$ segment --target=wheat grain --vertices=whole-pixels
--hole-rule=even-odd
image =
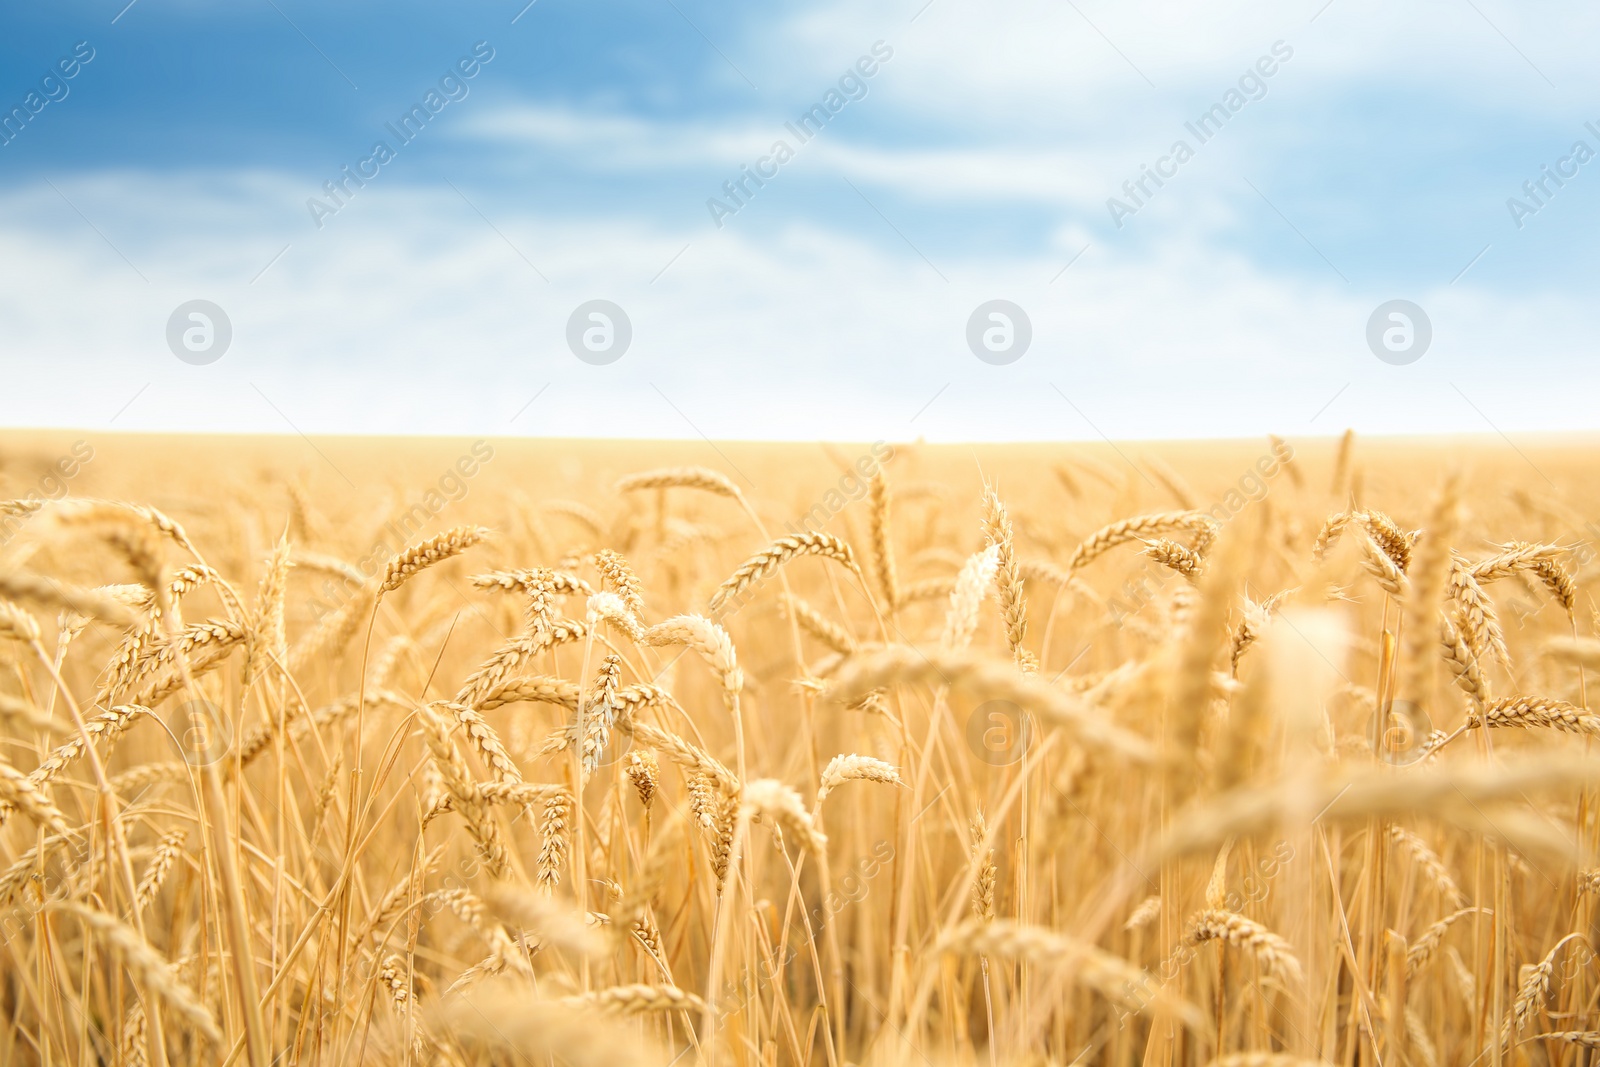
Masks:
[[[487,690],[475,702],[476,708],[481,711],[491,710],[509,704],[522,702],[555,704],[575,711],[579,695],[578,683],[548,676],[529,676],[501,683]]]
[[[589,631],[587,624],[571,620],[562,620],[528,634],[518,635],[506,643],[466,679],[453,702],[470,707],[479,707],[489,694],[498,690],[503,686],[513,671],[547,651],[560,645],[582,639]]]
[[[519,592],[530,595],[543,590],[555,595],[578,596],[588,597],[596,591],[589,583],[578,577],[546,568],[505,571],[496,571],[470,576],[469,581],[474,587],[482,589],[496,589],[507,592]]]
[[[1512,542],[1502,547],[1502,552],[1473,566],[1470,573],[1479,583],[1487,584],[1523,571],[1531,572],[1537,577],[1570,615],[1574,609],[1577,592],[1575,582],[1557,560],[1562,550],[1556,545]]]
[[[593,774],[598,768],[599,762],[610,743],[610,736],[621,711],[621,704],[618,698],[621,658],[614,653],[606,656],[598,670],[593,690],[595,696],[581,718],[583,733],[581,740],[582,763],[585,774]]]
[[[152,714],[148,708],[138,705],[121,705],[85,722],[80,736],[63,743],[39,764],[28,776],[33,785],[41,788],[47,785],[64,769],[84,753],[85,739],[104,738],[108,753],[112,744],[142,716]]]
[[[607,988],[578,996],[559,998],[552,1003],[581,1008],[590,1007],[609,1012],[628,1015],[652,1012],[681,1011],[685,1010],[700,1011],[705,1006],[701,998],[670,985],[633,984]]]
[[[504,783],[520,783],[524,778],[492,727],[472,708],[449,702],[437,702],[431,706],[453,719],[462,729],[487,766],[494,772],[498,781]]]
[[[1382,549],[1374,539],[1367,535],[1362,541],[1362,565],[1377,583],[1390,597],[1404,601],[1410,596],[1410,585],[1405,572]]]
[[[1450,543],[1455,534],[1460,508],[1460,482],[1453,474],[1441,489],[1434,503],[1425,536],[1421,539],[1419,551],[1402,567],[1412,588],[1403,605],[1398,696],[1425,710],[1430,705],[1431,683],[1436,655],[1433,646],[1437,638],[1432,622],[1442,602],[1451,563]]]
[[[1511,673],[1510,658],[1498,614],[1464,559],[1453,553],[1446,590],[1447,598],[1455,603],[1464,634],[1475,658],[1486,653],[1492,654],[1507,672]]]
[[[145,1054],[145,1045],[148,1030],[146,1013],[142,1004],[136,1003],[129,1010],[123,1021],[123,1040],[119,1050],[118,1063],[120,1067],[145,1067],[148,1061]]]
[[[267,654],[281,664],[288,657],[285,626],[285,598],[287,591],[288,572],[292,562],[289,543],[285,535],[278,543],[261,579],[256,600],[256,611],[251,628]]]
[[[1445,663],[1458,687],[1474,701],[1475,705],[1481,708],[1489,697],[1489,690],[1478,663],[1477,657],[1448,619],[1441,615],[1439,622],[1441,647]]]
[[[1312,556],[1315,561],[1322,561],[1331,547],[1338,542],[1343,532],[1355,518],[1355,513],[1347,510],[1329,515],[1323,522],[1314,540]]]

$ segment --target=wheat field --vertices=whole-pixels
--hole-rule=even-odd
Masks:
[[[1600,719],[1587,710],[1587,674],[1600,665],[1593,604],[1600,494],[1593,441],[1273,439],[1199,444],[958,446],[139,437],[30,432],[0,436],[0,1064],[1018,1064],[1442,1065],[1581,1064],[1600,1043],[1595,905],[1600,885]]]

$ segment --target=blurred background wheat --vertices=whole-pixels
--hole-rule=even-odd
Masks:
[[[1584,443],[1261,441],[1188,446],[837,446],[223,439],[74,440],[69,434],[10,434],[3,440],[0,582],[0,1063],[275,1063],[1187,1063],[1474,1064],[1581,1062],[1600,1041],[1593,939],[1597,793],[1585,670],[1600,664],[1590,597],[1597,481]]]

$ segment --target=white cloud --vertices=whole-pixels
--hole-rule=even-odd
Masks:
[[[763,26],[760,36],[744,43],[796,81],[840,65],[872,39],[886,38],[897,48],[882,85],[906,111],[1001,121],[1008,112],[1017,128],[1045,118],[1121,123],[1161,98],[1214,95],[1279,38],[1295,47],[1294,78],[1310,80],[1316,93],[1404,85],[1498,109],[1545,112],[1592,96],[1600,77],[1589,58],[1589,43],[1600,28],[1600,10],[1573,2],[1530,8],[1480,0],[1475,6],[1456,0],[1397,6],[1373,0],[1302,0],[1290,6],[1259,0],[1237,0],[1199,5],[1160,0],[1114,4],[1106,0],[1019,0],[1000,6],[935,0],[911,22],[922,1],[849,2],[804,8],[778,34]],[[1538,70],[1561,88],[1552,92]]]
[[[767,240],[732,227],[718,234],[645,229],[567,214],[519,215],[495,210],[492,230],[450,190],[374,186],[319,233],[222,221],[274,216],[302,192],[294,179],[243,175],[223,194],[216,176],[123,177],[58,184],[147,279],[74,215],[63,225],[0,224],[0,344],[8,370],[0,420],[9,425],[271,431],[831,438],[1029,439],[1335,432],[1345,424],[1381,432],[1554,429],[1545,375],[1509,373],[1508,353],[1537,352],[1575,395],[1600,386],[1600,372],[1584,357],[1588,310],[1573,300],[1512,298],[1462,284],[1412,294],[1434,317],[1435,349],[1413,367],[1389,368],[1364,349],[1365,316],[1382,297],[1264,269],[1213,247],[1199,221],[1174,220],[1174,237],[1145,254],[1097,246],[1052,283],[1068,258],[975,254],[938,263],[948,283],[914,255],[828,228],[796,225]],[[978,303],[998,296],[1018,302],[1033,319],[1034,347],[1015,365],[991,368],[965,349],[965,320]],[[623,305],[634,323],[634,347],[610,367],[583,365],[564,346],[565,319],[580,302],[600,296]],[[209,367],[183,365],[165,347],[165,320],[178,303],[201,296],[224,306],[234,323],[234,348]],[[54,192],[30,187],[0,197],[0,220],[33,218]],[[292,249],[253,284],[251,280],[287,241]],[[1583,426],[1592,417],[1575,410],[1566,425]]]
[[[527,105],[480,115],[460,129],[461,136],[507,146],[563,153],[563,159],[585,169],[616,174],[671,168],[713,169],[726,180],[738,178],[741,165],[751,166],[772,153],[774,143],[781,140],[796,156],[778,172],[780,182],[789,167],[838,175],[894,188],[930,200],[993,198],[1099,207],[1105,196],[1105,183],[1093,173],[1125,164],[1126,157],[1102,149],[1092,152],[975,145],[931,148],[883,148],[830,128],[804,142],[777,120],[767,125],[653,121],[613,114],[594,114],[566,107]],[[722,195],[712,185],[706,195]]]

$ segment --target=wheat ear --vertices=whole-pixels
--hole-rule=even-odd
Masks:
[[[1062,967],[1078,982],[1110,1000],[1136,1012],[1172,1016],[1196,1033],[1204,1033],[1209,1029],[1198,1008],[1161,988],[1161,984],[1151,975],[1132,964],[1097,947],[1052,930],[1004,921],[970,921],[941,939],[938,946],[941,951],[1006,958]]]
[[[1023,644],[1027,626],[1026,603],[1015,551],[1013,527],[1006,508],[993,488],[987,488],[983,497],[984,532],[988,542],[997,552],[994,583],[1008,646],[1019,667],[1025,663]]]
[[[800,534],[780,538],[767,548],[749,558],[716,590],[710,601],[711,610],[718,611],[732,597],[738,596],[755,584],[775,574],[780,566],[797,557],[811,555],[833,560],[843,566],[860,580],[862,575],[849,545],[841,539],[829,534],[807,531]]]
[[[1564,732],[1585,734],[1592,737],[1600,735],[1600,716],[1588,714],[1582,709],[1567,702],[1553,699],[1521,696],[1495,699],[1486,703],[1480,711],[1469,712],[1466,725],[1473,729],[1481,727],[1531,729],[1546,728]]]
[[[707,468],[686,466],[645,471],[624,477],[616,483],[615,488],[620,492],[673,488],[690,488],[734,499],[741,499],[741,493],[735,484],[726,476]]]
[[[898,785],[902,784],[898,769],[887,762],[866,756],[841,754],[834,757],[823,771],[816,801],[818,805],[832,791],[847,781],[862,780]]]
[[[1303,969],[1287,941],[1258,922],[1235,912],[1219,909],[1209,909],[1199,913],[1191,922],[1188,940],[1195,944],[1216,940],[1245,950],[1255,957],[1265,970],[1297,989],[1304,981]]]
[[[125,964],[150,992],[164,1001],[215,1046],[222,1044],[223,1036],[211,1013],[196,994],[178,979],[171,965],[133,929],[112,916],[69,900],[52,903],[49,908],[75,916],[102,936],[118,950]]]
[[[999,548],[993,545],[969,557],[962,567],[950,593],[945,622],[940,643],[942,648],[955,652],[965,650],[970,644],[976,630],[980,608],[988,587],[994,579],[999,563]]]
[[[1075,549],[1065,568],[1070,572],[1080,569],[1112,548],[1130,541],[1143,540],[1174,529],[1182,529],[1197,533],[1214,531],[1217,521],[1205,512],[1191,510],[1143,515],[1111,523],[1092,534]]]
[[[392,557],[385,566],[383,577],[375,593],[379,598],[397,589],[417,574],[426,569],[460,554],[483,540],[490,533],[487,529],[477,526],[457,526],[444,531]]]
[[[417,712],[423,735],[441,779],[454,798],[456,808],[463,816],[473,839],[494,876],[504,876],[509,864],[509,858],[497,825],[487,807],[480,798],[468,767],[451,740],[448,722],[443,712],[431,705],[425,705]]]
[[[833,698],[849,705],[873,691],[898,683],[918,682],[966,691],[983,700],[1006,700],[1023,710],[1032,712],[1049,724],[1066,728],[1088,743],[1138,763],[1154,760],[1153,748],[1146,740],[1109,721],[1103,712],[1090,708],[1085,701],[1032,676],[1025,675],[991,658],[942,650],[893,646],[854,657],[842,667],[829,690]]]

